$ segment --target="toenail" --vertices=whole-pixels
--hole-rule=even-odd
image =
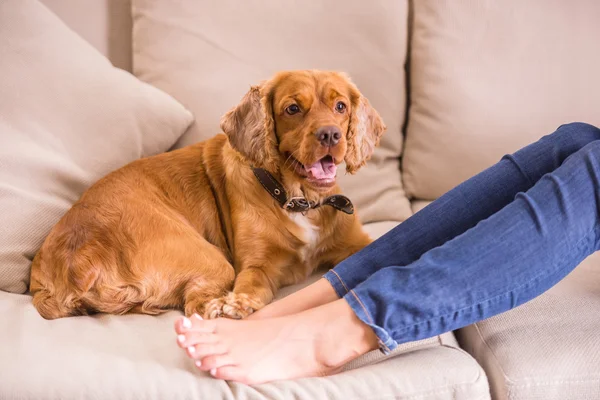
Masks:
[[[202,363],[200,360],[197,360],[195,363],[195,364],[197,367],[201,367]]]
[[[195,351],[195,347],[193,346],[191,346],[187,348],[189,353],[193,354]]]
[[[210,370],[210,374],[214,376],[216,375],[217,370],[218,369],[214,368]]]
[[[177,336],[177,339],[179,343],[183,343],[186,339],[185,335],[180,334],[180,335]]]
[[[197,314],[193,314],[193,317],[197,318],[197,319],[202,321],[204,319],[199,315]]]
[[[192,323],[191,320],[186,317],[183,318],[182,326],[187,329],[191,328],[192,327]]]

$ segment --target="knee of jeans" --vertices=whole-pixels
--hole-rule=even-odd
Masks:
[[[573,123],[563,124],[555,131],[561,138],[561,140],[575,144],[575,148],[581,148],[594,141],[600,140],[600,129],[590,124],[581,122],[571,122]]]

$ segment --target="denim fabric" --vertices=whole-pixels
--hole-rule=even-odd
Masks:
[[[340,296],[346,300],[361,320],[374,328],[384,352],[391,351],[400,343],[426,338],[459,328],[508,310],[536,297],[557,283],[585,258],[598,249],[597,233],[600,202],[600,130],[588,124],[574,123],[561,126],[553,133],[511,155],[504,156],[498,163],[456,187],[364,249],[345,260],[324,276]]]

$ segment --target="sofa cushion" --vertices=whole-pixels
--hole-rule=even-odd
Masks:
[[[197,121],[178,143],[179,147],[209,138],[219,132],[219,121],[222,115],[239,102],[250,86],[268,78],[278,70],[299,69],[341,70],[348,72],[360,89],[382,116],[388,128],[381,145],[366,168],[361,169],[356,176],[342,175],[340,180],[343,190],[354,201],[363,222],[391,220],[402,221],[410,215],[410,207],[402,188],[399,168],[405,107],[405,64],[407,44],[407,1],[376,0],[365,9],[363,0],[346,1],[342,4],[325,1],[298,1],[276,2],[226,0],[217,2],[188,0],[165,2],[146,0],[134,0],[132,4],[134,25],[133,31],[134,73],[140,78],[173,95],[193,112]]]
[[[42,5],[34,0],[5,0],[0,4],[0,170],[0,289],[24,294],[28,286],[30,262],[50,229],[90,185],[107,173],[135,159],[165,151],[179,138],[193,120],[191,114],[169,96],[138,80],[130,74],[112,67],[110,62],[65,26],[59,19]]]
[[[73,30],[110,60],[113,65],[124,70],[131,71],[132,58],[131,37],[132,33],[131,4],[130,0],[104,0],[84,1],[62,0],[40,0],[45,5]]]
[[[364,368],[348,370],[330,377],[301,379],[251,386],[215,380],[206,373],[199,372],[176,344],[173,323],[180,314],[174,311],[157,317],[144,315],[76,317],[48,321],[41,318],[31,304],[30,296],[0,292],[0,312],[3,322],[0,326],[0,375],[2,379],[0,398],[76,400],[86,398],[109,399],[239,399],[251,400],[304,399],[402,399],[469,400],[490,399],[485,375],[479,366],[468,354],[456,347],[439,344],[420,347],[379,363]]]
[[[410,65],[411,101],[403,162],[403,179],[409,198],[434,199],[499,160],[502,155],[512,152],[554,130],[563,123],[579,121],[600,125],[600,25],[597,20],[600,10],[600,2],[592,0],[573,2],[558,0],[457,1],[451,0],[415,0]]]
[[[489,389],[485,374],[473,358],[460,349],[452,333],[399,346],[392,354],[385,356],[379,351],[370,352],[348,363],[340,374],[328,377],[282,381],[250,387],[238,383],[218,381],[196,370],[193,364],[176,345],[173,323],[182,314],[174,311],[159,316],[135,315],[116,316],[104,315],[64,318],[50,321],[42,319],[32,305],[30,296],[0,292],[0,313],[3,322],[0,327],[0,374],[3,383],[0,387],[0,398],[31,398],[35,399],[128,398],[159,399],[175,398],[198,399],[325,399],[334,400],[361,399],[480,400],[489,399]],[[365,229],[373,238],[377,238],[397,224],[390,221],[367,225]],[[324,271],[318,271],[305,282],[279,291],[277,298],[281,298],[318,279]]]
[[[416,213],[420,211],[424,208],[431,203],[431,201],[423,200],[413,200],[411,203],[413,213]]]
[[[459,333],[460,342],[483,366],[489,378],[493,399],[528,400],[536,399],[551,400],[600,399],[600,375],[597,370],[600,365],[600,254],[594,254],[578,266],[569,276],[543,295],[515,309],[463,329]]]

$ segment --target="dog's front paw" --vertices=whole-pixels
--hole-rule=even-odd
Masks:
[[[212,319],[224,316],[223,315],[223,308],[225,304],[225,297],[220,297],[222,298],[217,298],[212,300],[205,304],[204,308],[203,317],[206,319]]]
[[[242,293],[238,294],[231,292],[224,297],[225,304],[223,305],[222,309],[224,316],[229,318],[236,319],[241,319],[246,317],[252,313],[258,308],[258,304],[254,301],[246,294]]]

